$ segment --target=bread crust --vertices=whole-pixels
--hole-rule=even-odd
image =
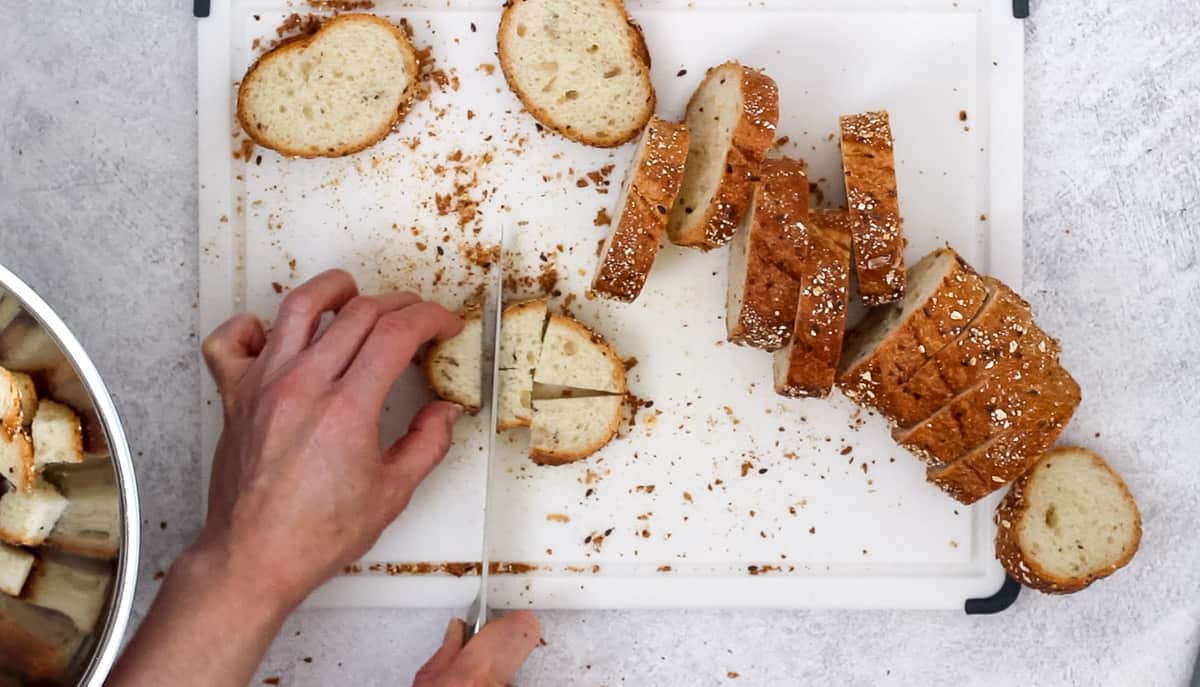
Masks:
[[[623,416],[625,393],[614,395],[619,396],[622,402],[615,404],[615,411],[611,417],[605,419],[606,423],[604,433],[589,445],[577,451],[564,451],[542,450],[531,444],[530,451],[530,459],[538,465],[551,466],[565,465],[588,457],[608,444],[617,433]]]
[[[32,493],[34,482],[38,474],[31,437],[23,428],[19,427],[10,434],[6,433],[0,437],[0,442],[5,442],[12,445],[5,446],[4,450],[16,452],[18,464],[11,468],[19,472],[3,476],[12,484],[26,494]]]
[[[592,289],[602,296],[624,302],[634,302],[644,286],[662,242],[670,212],[681,187],[688,147],[688,130],[684,123],[667,121],[652,116],[646,127],[643,155],[636,169],[632,170],[625,202],[602,250],[600,262],[592,283]]]
[[[1028,486],[1036,476],[1036,464],[1016,480],[1012,488],[999,505],[994,517],[997,528],[995,547],[995,556],[1011,576],[1026,586],[1048,593],[1068,593],[1078,591],[1101,579],[1110,575],[1130,562],[1140,546],[1142,531],[1140,512],[1125,482],[1099,455],[1085,448],[1072,446],[1055,448],[1039,458],[1037,463],[1053,460],[1064,454],[1076,452],[1088,455],[1096,465],[1112,474],[1136,517],[1133,543],[1118,561],[1106,568],[1084,576],[1062,576],[1052,573],[1039,564],[1035,556],[1027,554],[1021,544],[1024,520],[1033,506],[1028,497]]]
[[[888,113],[884,110],[842,116],[840,120],[842,156],[848,204],[854,223],[853,235],[855,264],[861,300],[868,305],[878,305],[899,299],[904,293],[906,278],[904,259],[905,242],[898,198],[892,135]]]
[[[462,407],[467,414],[475,415],[482,407],[482,398],[477,402],[472,399],[460,394],[437,375],[433,362],[438,358],[441,350],[449,340],[439,340],[431,344],[424,357],[424,363],[423,367],[428,385],[439,398],[456,404]],[[469,322],[481,319],[481,308],[477,305],[471,305],[458,313],[465,322]]]
[[[620,0],[600,0],[620,11],[625,28],[629,35],[634,60],[642,65],[639,76],[649,95],[635,125],[628,130],[614,133],[608,136],[588,136],[563,123],[553,120],[545,109],[537,105],[515,78],[506,40],[512,16],[512,9],[519,3],[514,0],[505,0],[497,35],[497,43],[500,66],[510,88],[525,108],[538,122],[565,137],[582,144],[598,147],[615,147],[630,141],[639,134],[655,111],[656,103],[656,93],[650,78],[650,56],[641,27],[633,20]]]
[[[341,14],[322,23],[319,29],[310,35],[292,37],[260,56],[248,70],[239,85],[236,117],[246,135],[257,144],[276,151],[283,155],[302,158],[339,157],[355,153],[374,145],[387,136],[404,117],[416,91],[420,71],[416,52],[405,32],[400,28],[378,16],[360,13]],[[357,142],[319,152],[298,148],[290,148],[258,130],[250,120],[245,105],[245,98],[254,81],[258,70],[278,56],[307,47],[329,28],[339,23],[364,21],[377,24],[390,30],[404,53],[410,78],[399,105],[391,120],[368,136]]]
[[[726,244],[736,231],[749,204],[761,163],[774,141],[779,115],[778,88],[774,81],[763,72],[746,67],[736,62],[726,62],[708,70],[705,79],[692,95],[688,107],[689,112],[706,82],[715,77],[721,69],[728,66],[736,67],[740,73],[740,87],[743,104],[733,131],[731,144],[725,158],[725,166],[712,198],[704,209],[701,220],[693,223],[686,231],[682,227],[689,223],[685,220],[668,224],[669,239],[676,244],[709,250]]]

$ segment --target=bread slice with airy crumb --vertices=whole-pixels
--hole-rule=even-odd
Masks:
[[[414,94],[420,72],[416,52],[403,30],[383,19],[369,14],[343,14],[324,23],[314,34],[286,41],[258,59],[244,76],[238,90],[237,117],[244,131],[256,143],[291,157],[337,157],[363,150],[384,138],[402,118]]]
[[[543,465],[561,465],[586,458],[602,448],[615,436],[623,416],[624,394],[539,400],[533,402],[534,411],[531,432],[530,456],[533,462]]]
[[[668,235],[674,243],[708,250],[725,244],[732,238],[749,204],[760,165],[774,141],[779,115],[779,94],[775,82],[763,73],[734,62],[728,62],[709,70],[689,101],[686,118],[689,134],[689,147],[681,189],[670,216]]]
[[[42,400],[32,423],[32,435],[35,463],[38,467],[55,463],[77,463],[83,460],[83,445],[82,426],[79,416],[69,406],[49,400]]]
[[[0,496],[0,540],[14,545],[31,546],[38,546],[42,544],[55,526],[59,518],[67,508],[68,502],[53,485],[40,478],[35,480],[29,491],[14,489]]]
[[[564,315],[551,314],[544,335],[541,352],[533,379],[535,383],[568,387],[583,390],[623,395],[627,390],[624,364],[610,345],[602,338],[577,321]]]
[[[598,267],[592,282],[592,289],[598,294],[618,301],[633,302],[639,295],[647,279],[661,245],[670,211],[678,194],[683,176],[688,147],[688,133],[686,125],[652,117],[643,132],[628,172],[617,204],[612,228],[602,247]]]
[[[86,637],[68,617],[0,593],[0,665],[6,670],[14,670],[36,684],[49,683],[57,684],[67,678],[76,656],[85,645]]]
[[[113,580],[111,568],[108,564],[84,559],[78,559],[52,554],[40,556],[26,586],[22,599],[36,606],[61,613],[69,618],[81,632],[89,633],[95,630],[108,598],[108,593]]]
[[[431,389],[442,399],[460,405],[468,414],[476,414],[482,407],[482,348],[483,342],[481,312],[479,307],[473,306],[460,313],[465,323],[461,332],[454,337],[436,342],[430,346],[426,354],[424,367],[427,381]]]
[[[1140,512],[1126,484],[1103,458],[1091,451],[1077,447],[1062,447],[1048,452],[1017,480],[996,511],[996,556],[1011,576],[1025,585],[1044,592],[1065,593],[1078,591],[1122,568],[1129,563],[1139,548],[1142,533]]]
[[[538,363],[548,314],[546,299],[536,299],[509,305],[504,310],[501,331],[502,336],[498,377],[499,388],[497,422],[497,432],[529,425],[532,417],[533,375]]]
[[[27,493],[33,490],[33,484],[38,473],[38,468],[35,462],[33,441],[22,427],[11,433],[0,432],[0,474],[16,489]]]
[[[853,249],[860,296],[866,305],[877,305],[898,300],[904,292],[906,280],[904,257],[905,242],[898,198],[892,135],[888,111],[877,111],[842,116],[840,120],[842,156],[848,205],[853,222]]]
[[[12,596],[19,596],[33,567],[35,558],[32,553],[24,549],[0,542],[0,592]]]
[[[630,18],[621,0],[506,0],[498,29],[498,52],[500,64],[509,85],[525,107],[540,123],[572,140],[589,145],[609,147],[619,145],[636,137],[655,110],[656,98],[650,78],[650,57],[640,29]]]
[[[80,465],[54,466],[47,471],[47,480],[55,484],[68,503],[66,508],[45,540],[43,546],[78,556],[111,561],[119,556],[122,539],[122,528],[120,515],[121,501],[113,467],[108,460],[90,460]]]

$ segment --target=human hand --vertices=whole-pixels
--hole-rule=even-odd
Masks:
[[[516,611],[489,623],[469,642],[465,642],[465,624],[457,618],[451,620],[441,647],[418,672],[414,680],[414,687],[497,687],[510,684],[514,675],[541,640],[540,624],[532,614],[524,611]]]
[[[463,324],[456,315],[409,292],[360,297],[352,276],[332,269],[291,291],[284,299],[270,335],[253,315],[235,316],[205,339],[202,350],[224,406],[224,427],[214,459],[207,521],[191,555],[237,570],[236,578],[287,612],[323,582],[367,552],[381,533],[405,508],[418,484],[445,456],[459,408],[446,402],[432,402],[416,414],[406,435],[385,450],[379,447],[379,420],[387,393],[423,343],[459,333]],[[323,312],[337,312],[330,326],[314,341]]]

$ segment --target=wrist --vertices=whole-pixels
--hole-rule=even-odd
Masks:
[[[189,596],[202,597],[206,603],[229,611],[248,620],[266,625],[279,625],[303,599],[303,595],[296,594],[279,581],[255,566],[253,562],[239,555],[229,547],[212,537],[202,536],[171,566],[167,582],[185,590]]]

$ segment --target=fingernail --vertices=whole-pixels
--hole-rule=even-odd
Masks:
[[[464,409],[459,404],[450,403],[449,421],[451,425],[455,424],[457,421],[463,415]]]

